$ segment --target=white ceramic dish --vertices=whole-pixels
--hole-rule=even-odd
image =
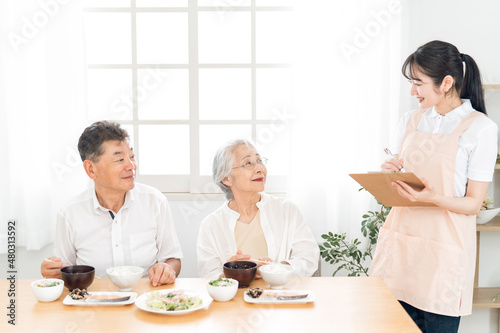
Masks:
[[[270,264],[268,265],[264,265],[259,268],[260,273],[262,277],[265,282],[269,283],[272,289],[281,289],[289,282],[290,282],[294,275],[295,271],[293,267],[289,265],[281,264]]]
[[[78,306],[120,306],[127,305],[131,304],[135,302],[137,297],[137,293],[133,292],[89,292],[89,294],[94,295],[104,295],[102,294],[118,296],[123,297],[130,296],[129,300],[117,302],[87,302],[83,300],[76,300],[72,299],[70,295],[68,294],[63,301],[63,304],[67,305]]]
[[[34,281],[31,284],[31,286],[33,293],[38,300],[42,302],[51,302],[57,300],[61,295],[64,288],[64,281],[60,279],[51,278],[47,279],[43,279]],[[59,283],[58,285],[50,287],[38,287],[38,284],[47,283],[53,283],[55,282]]]
[[[483,224],[487,223],[491,220],[500,212],[500,208],[495,208],[493,209],[481,210],[477,215],[476,223],[479,224]]]
[[[144,273],[144,268],[137,266],[119,266],[115,267],[107,268],[106,272],[110,279],[112,283],[118,287],[120,291],[124,292],[132,290],[142,277]]]
[[[188,296],[197,296],[201,298],[202,304],[198,307],[185,310],[173,311],[166,311],[153,309],[148,307],[146,303],[147,299],[147,295],[151,293],[151,292],[146,293],[136,298],[135,304],[138,308],[144,311],[165,315],[182,315],[186,314],[203,309],[208,309],[213,300],[206,292],[200,292],[188,291],[184,290],[184,294]],[[162,290],[155,291],[153,292],[168,293],[174,291],[174,289],[166,289]]]
[[[315,296],[313,292],[309,290],[282,290],[278,291],[274,290],[264,290],[264,293],[269,292],[278,293],[303,294],[307,293],[308,295],[307,297],[302,299],[284,300],[279,300],[274,298],[266,297],[257,298],[253,298],[247,295],[245,290],[244,297],[244,301],[248,303],[263,304],[302,304],[316,301],[315,300]]]
[[[238,287],[239,283],[237,280],[226,278],[226,279],[231,281],[234,284],[227,286],[216,286],[210,285],[210,282],[214,281],[214,279],[207,281],[207,290],[211,297],[216,301],[220,302],[224,302],[232,300],[238,291]]]

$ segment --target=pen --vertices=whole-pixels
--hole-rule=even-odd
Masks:
[[[390,148],[386,148],[385,147],[384,152],[390,156],[395,159],[394,155],[393,155],[389,149]],[[402,172],[406,172],[404,168],[405,167],[401,167],[399,171]]]

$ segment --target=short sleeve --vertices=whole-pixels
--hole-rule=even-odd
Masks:
[[[497,138],[498,127],[494,122],[490,122],[485,128],[478,133],[475,146],[471,152],[468,171],[468,179],[476,181],[491,182],[493,178],[494,168],[496,161],[498,151],[497,144],[498,136]]]

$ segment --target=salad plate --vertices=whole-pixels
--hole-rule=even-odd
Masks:
[[[98,301],[74,300],[69,294],[63,299],[63,304],[67,305],[78,306],[120,306],[127,305],[131,304],[135,302],[137,297],[137,292],[89,292],[90,295],[110,295],[118,297],[129,297],[129,299],[122,301],[106,301],[102,300],[97,302]]]
[[[280,291],[272,290],[263,290],[263,295],[257,298],[253,298],[248,295],[248,290],[244,294],[244,301],[248,303],[263,304],[302,304],[316,301],[315,300],[315,296],[313,292],[309,290],[278,290]],[[306,297],[294,298],[294,295],[307,295]]]
[[[181,290],[163,289],[165,290],[152,291],[139,296],[135,301],[135,305],[140,309],[144,311],[160,314],[167,315],[182,315],[196,311],[202,309],[208,309],[213,300],[206,292],[197,292],[193,291]],[[202,302],[187,309],[179,310],[167,310],[153,307],[151,301],[158,298],[158,296],[169,294],[176,292],[183,292],[185,296],[190,297],[198,297]]]

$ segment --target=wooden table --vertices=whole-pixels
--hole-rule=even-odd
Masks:
[[[420,332],[414,323],[380,279],[368,277],[316,277],[314,278],[295,278],[285,288],[290,289],[304,289],[314,291],[316,299],[315,303],[276,305],[265,305],[249,304],[243,301],[244,289],[240,289],[234,299],[228,302],[213,302],[208,310],[201,310],[179,316],[160,315],[140,310],[134,305],[107,307],[84,307],[63,305],[62,301],[67,294],[67,289],[57,301],[49,303],[38,302],[32,294],[30,283],[34,280],[18,280],[16,288],[16,332],[50,333],[67,332],[73,333],[96,332],[137,332],[141,333],[162,332],[243,332],[322,332]],[[147,279],[143,279],[133,290],[139,295],[148,291],[174,288],[206,291],[206,279],[188,278],[179,278],[174,285],[157,287],[152,287]],[[8,281],[0,280],[0,291],[3,309],[1,318],[0,331],[13,331],[12,326],[7,324],[6,310]],[[119,291],[116,287],[107,279],[96,279],[88,291]],[[252,283],[251,287],[267,287],[261,279]]]

